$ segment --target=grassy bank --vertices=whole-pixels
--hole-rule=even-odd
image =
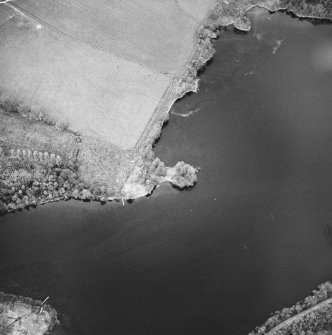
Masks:
[[[50,306],[40,301],[24,297],[11,295],[0,292],[0,334],[5,335],[39,335],[48,334],[54,327],[58,323],[56,311]]]

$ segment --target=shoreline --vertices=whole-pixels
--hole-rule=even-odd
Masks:
[[[313,335],[314,332],[328,330],[331,326],[332,321],[331,317],[332,303],[332,286],[331,282],[326,282],[318,286],[317,290],[313,290],[311,294],[301,301],[299,301],[290,307],[284,307],[282,310],[272,313],[266,321],[261,325],[256,327],[254,331],[250,332],[249,335],[262,335],[285,334],[303,334],[311,330]]]
[[[161,135],[162,130],[164,123],[168,121],[170,111],[176,101],[185,97],[185,95],[191,92],[196,93],[199,89],[199,71],[204,68],[209,61],[213,58],[215,51],[213,47],[212,52],[209,56],[205,58],[199,68],[194,68],[195,76],[188,75],[190,72],[192,63],[197,55],[200,51],[200,32],[203,28],[209,30],[209,34],[205,36],[212,47],[212,40],[218,38],[218,32],[221,28],[233,25],[236,29],[247,32],[251,30],[251,20],[245,16],[249,11],[257,7],[265,9],[270,12],[285,11],[292,13],[300,19],[314,19],[325,20],[325,17],[317,17],[306,15],[301,15],[282,5],[279,0],[258,0],[253,4],[249,1],[245,4],[238,4],[235,2],[230,3],[225,1],[234,12],[232,17],[222,16],[217,17],[215,20],[211,19],[211,14],[222,2],[217,0],[214,5],[200,23],[197,28],[194,35],[195,42],[191,55],[184,66],[184,70],[182,75],[178,75],[178,78],[174,77],[171,83],[159,104],[152,118],[138,142],[137,147],[146,150],[150,147],[151,155],[154,155],[153,150],[153,145]],[[124,197],[131,200],[151,194],[158,183],[144,190],[141,189],[137,194],[132,194],[128,197]],[[130,184],[130,173],[125,184]],[[151,137],[151,133],[156,133],[157,135]],[[134,164],[131,172],[136,168]],[[160,182],[164,181],[166,179],[161,179]]]
[[[171,109],[176,101],[183,98],[190,92],[197,92],[199,88],[199,73],[214,56],[215,51],[212,41],[218,37],[220,29],[232,25],[236,29],[247,32],[251,29],[251,21],[246,15],[251,10],[257,7],[262,8],[270,12],[285,11],[300,19],[332,20],[328,17],[320,17],[301,14],[294,8],[284,5],[278,0],[248,0],[244,3],[230,2],[226,1],[215,1],[214,5],[197,25],[193,35],[193,48],[181,72],[174,74],[170,84],[165,91],[148,123],[133,149],[120,153],[119,163],[121,167],[119,171],[105,176],[104,180],[115,178],[119,179],[113,188],[109,190],[100,182],[97,190],[91,183],[80,167],[71,169],[73,174],[77,181],[68,189],[60,195],[51,192],[48,200],[43,194],[40,201],[15,204],[14,208],[10,208],[0,200],[0,215],[33,205],[37,205],[71,199],[106,202],[107,201],[129,201],[151,194],[160,183],[167,181],[179,189],[186,189],[194,186],[197,181],[197,173],[199,169],[180,161],[175,167],[168,167],[155,156],[153,149],[155,144],[161,135],[163,126],[167,123]],[[76,165],[82,162],[80,155],[83,149],[91,145],[100,150],[99,158],[105,153],[101,150],[105,144],[94,142],[88,138],[79,140],[80,144],[75,159]],[[113,165],[110,157],[107,161],[107,152],[113,152],[106,149],[104,168],[112,171]],[[102,158],[93,163],[98,167]],[[66,169],[66,167],[59,166],[58,168]],[[93,169],[89,173],[93,176]],[[120,180],[117,173],[121,173]],[[111,179],[110,184],[115,183]]]
[[[186,72],[199,50],[199,32],[202,27],[208,20],[212,7],[200,22],[196,22],[197,24],[193,37],[193,48],[186,62],[183,66],[184,70],[180,71],[174,75],[170,84],[167,88],[158,104],[145,129],[136,144],[135,149],[143,152],[148,149],[150,154],[154,156],[153,148],[155,143],[160,137],[165,123],[169,121],[170,112],[173,106],[176,101],[185,97],[185,95],[191,92],[197,92],[199,88],[199,79],[197,73],[189,85],[187,82],[179,91],[179,85],[188,80],[188,76],[186,76]],[[163,178],[157,183],[139,194],[131,195],[128,197],[123,197],[127,200],[132,200],[149,195],[161,183],[167,181],[171,183],[171,180]],[[135,164],[134,164],[124,183],[122,190],[123,191],[130,180],[132,172],[135,168]],[[212,58],[212,57],[204,59],[204,65]],[[137,157],[137,161],[141,159],[141,157]],[[214,6],[217,4],[217,0],[216,0]],[[151,133],[156,135],[151,135]],[[193,184],[188,186],[193,186]]]
[[[300,19],[309,20],[327,21],[331,22],[332,24],[332,18],[330,17],[323,17],[308,15],[303,15],[297,12],[292,10],[293,9],[286,8],[282,8],[277,11],[284,11]]]
[[[36,300],[29,298],[0,292],[0,306],[2,311],[0,315],[0,334],[13,334],[22,335],[27,334],[26,331],[29,330],[29,334],[42,335],[50,333],[59,322],[57,318],[57,311],[49,305],[45,303],[48,299],[48,296],[44,301]]]
[[[266,333],[266,335],[272,335],[282,329],[289,326],[294,323],[298,320],[302,318],[303,318],[310,313],[314,312],[326,306],[327,307],[332,304],[332,298],[330,298],[326,300],[317,304],[316,305],[305,310],[296,315],[295,315],[288,319],[284,321]]]

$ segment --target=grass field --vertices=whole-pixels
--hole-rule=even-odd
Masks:
[[[134,147],[159,101],[170,82],[169,77],[116,56],[66,38],[44,27],[38,29],[37,23],[26,20],[19,16],[9,20],[0,27],[0,90],[5,97],[27,104],[43,111],[50,120],[67,122],[70,129],[92,137],[100,139],[122,148],[128,149]],[[0,6],[0,13],[4,7]]]
[[[12,17],[10,16],[14,16],[15,14],[14,10],[11,8],[3,5],[1,6],[0,7],[0,26],[6,22]]]
[[[179,71],[190,55],[193,45],[193,34],[196,24],[183,15],[177,6],[174,0],[115,0],[111,1],[103,0],[12,0],[13,4],[31,15],[36,17],[55,28],[69,35],[101,47],[108,51],[118,53],[125,57],[164,72],[171,73]]]
[[[179,5],[183,10],[191,15],[195,20],[200,21],[206,16],[211,8],[213,8],[213,5],[216,4],[217,0],[177,0]]]

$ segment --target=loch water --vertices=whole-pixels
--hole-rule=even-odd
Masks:
[[[273,14],[257,11],[251,15],[253,26],[249,33],[240,33],[229,27],[215,43],[216,55],[200,76],[200,91],[189,95],[174,105],[170,118],[155,149],[157,155],[169,165],[183,160],[201,168],[197,185],[191,190],[180,192],[165,184],[159,187],[152,196],[135,201],[131,204],[112,203],[102,206],[98,203],[64,202],[46,205],[0,217],[0,291],[43,299],[48,296],[63,322],[63,329],[58,333],[85,335],[125,335],[246,334],[268,317],[270,313],[305,297],[319,284],[332,278],[332,24],[315,24],[280,13]]]

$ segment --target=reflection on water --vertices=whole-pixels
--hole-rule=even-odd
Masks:
[[[316,49],[314,53],[313,61],[315,66],[321,71],[324,73],[325,72],[332,72],[332,42],[329,38],[325,43],[321,43]]]
[[[325,236],[328,242],[331,246],[332,248],[332,225],[330,224],[324,224],[326,225],[322,227],[324,230]]]
[[[195,189],[181,193],[163,184],[150,199],[141,199],[125,206],[115,203],[104,206],[71,202],[48,205],[0,218],[0,290],[42,299],[49,295],[54,306],[67,317],[65,331],[69,334],[245,334],[264,321],[270,312],[301,299],[320,283],[332,277],[331,229],[332,225],[332,112],[332,74],[325,69],[329,66],[326,45],[332,42],[331,25],[314,26],[308,22],[292,19],[284,14],[261,14],[254,17],[253,30],[247,34],[235,34],[229,29],[216,44],[217,56],[202,74],[199,93],[188,96],[174,106],[174,113],[156,148],[158,156],[171,165],[182,159],[202,168]],[[198,111],[184,118],[176,116]]]

